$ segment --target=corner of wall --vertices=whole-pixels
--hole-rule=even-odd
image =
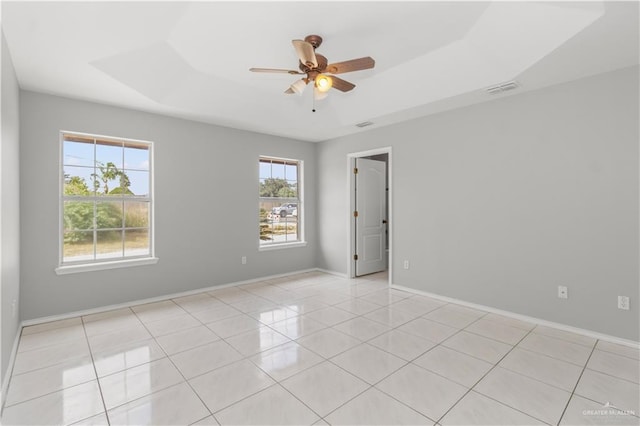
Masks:
[[[0,152],[0,242],[0,315],[1,319],[0,336],[0,382],[4,388],[8,381],[10,362],[19,332],[20,252],[20,210],[19,173],[19,104],[20,90],[13,63],[3,31],[0,31],[1,35],[0,53],[1,57],[1,69],[0,73],[1,87],[0,118],[1,137]]]

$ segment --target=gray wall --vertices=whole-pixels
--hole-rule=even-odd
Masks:
[[[314,144],[80,101],[23,91],[20,104],[21,142],[22,281],[21,286],[21,319],[29,319],[64,313],[314,267],[316,263],[315,207],[316,169]],[[58,260],[58,223],[59,130],[75,131],[153,141],[155,153],[155,248],[159,262],[155,265],[58,276],[54,273]],[[308,247],[258,252],[258,155],[280,156],[304,160]],[[242,265],[240,256],[247,256],[248,264]]]
[[[19,304],[20,280],[20,233],[19,188],[19,88],[10,54],[3,33],[1,39],[1,119],[0,123],[1,133],[0,156],[0,197],[0,264],[1,269],[0,280],[1,291],[0,300],[1,323],[0,340],[1,347],[0,354],[0,384],[4,379],[7,372],[9,359],[18,328],[18,313],[13,314],[12,303],[14,299]]]
[[[319,267],[345,273],[347,262],[346,154],[392,145],[393,201],[393,283],[450,297],[638,341],[639,325],[638,127],[638,67],[634,67],[526,93],[325,142],[318,148]],[[630,296],[631,311],[617,310],[617,295]],[[556,297],[558,285],[568,285],[569,297],[566,301]],[[403,259],[411,260],[411,270],[402,269]]]

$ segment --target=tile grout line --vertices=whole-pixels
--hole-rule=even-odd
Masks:
[[[8,408],[41,398],[61,391],[88,383],[95,379],[89,379],[89,380],[69,386],[47,392],[41,395],[31,397],[9,405],[6,405],[2,408]],[[67,359],[54,364],[36,368],[32,370],[25,371],[15,375],[11,373],[10,380],[10,384],[14,377],[20,377],[20,376],[59,366],[70,361],[77,361],[88,356],[82,356],[82,357]],[[89,350],[89,357],[95,373],[95,367],[90,345],[86,334],[86,330],[84,330],[84,324],[82,321],[82,317],[75,317],[81,320],[80,324],[73,325],[75,326],[81,326],[83,330],[84,338],[79,338],[71,340],[71,342],[81,341],[85,341]],[[59,343],[55,343],[44,347],[31,350],[41,350],[51,346],[57,345]],[[96,373],[96,382],[98,378],[97,371]],[[52,330],[46,330],[41,332],[47,332]],[[33,335],[38,333],[28,334]],[[63,343],[69,343],[68,341]],[[22,338],[22,333],[20,337]]]
[[[402,401],[398,400],[395,396],[391,395],[383,390],[376,387],[376,385],[380,383],[387,378],[401,369],[404,368],[410,364],[429,372],[435,374],[448,380],[454,383],[459,384],[450,379],[440,375],[416,364],[414,364],[414,361],[441,345],[445,341],[451,338],[462,331],[464,329],[458,329],[458,331],[450,336],[449,336],[438,343],[432,341],[409,333],[404,332],[409,335],[414,337],[418,337],[431,342],[435,343],[435,345],[413,358],[404,365],[383,378],[370,387],[372,387],[386,395],[392,399],[416,412],[420,415],[438,424],[438,421],[442,419],[446,413],[438,420],[434,420],[412,407],[408,405]],[[472,389],[469,389],[461,398],[452,405],[447,412],[451,410],[457,403],[461,399]],[[467,326],[472,324],[484,317],[487,313],[477,318],[469,324]],[[430,311],[423,314],[426,315],[446,305],[443,305]],[[398,325],[391,330],[396,330],[400,327],[408,323],[409,322]],[[392,353],[385,351],[390,354],[393,355]],[[421,316],[417,318],[424,318]],[[408,321],[410,322],[414,320]]]
[[[180,370],[175,364],[171,357],[167,352],[148,329],[146,325],[138,316],[136,312],[132,309],[134,314],[142,324],[143,326],[152,337],[155,342],[165,354],[166,357],[173,366],[180,376],[184,379],[184,383],[186,383],[192,391],[197,397],[205,408],[216,421],[217,420],[209,408],[196,391],[191,384]],[[125,403],[120,406],[122,406],[139,399],[149,396],[162,390],[168,389],[171,387],[179,385],[180,383],[174,385],[168,386],[155,392],[151,392],[147,395],[144,395],[131,401]],[[173,303],[189,315],[191,314],[188,312],[178,304],[173,301],[173,299],[168,299]],[[205,416],[204,418],[209,417]]]
[[[387,303],[386,305],[378,305],[378,303],[369,301],[363,298],[379,291],[385,291],[384,289],[374,290],[359,296],[352,296],[348,294],[345,294],[342,288],[332,288],[324,291],[331,292],[328,294],[336,294],[348,296],[348,299],[333,303],[319,302],[326,306],[315,310],[324,309],[330,307],[334,307],[336,308],[354,315],[353,317],[332,325],[321,323],[325,328],[301,337],[300,338],[312,335],[323,330],[333,329],[334,331],[342,333],[359,341],[359,343],[355,346],[347,349],[332,356],[331,358],[334,358],[356,347],[362,346],[364,344],[369,344],[377,349],[396,357],[396,355],[384,349],[368,343],[382,335],[398,329],[404,325],[420,318],[432,321],[434,320],[424,317],[428,314],[448,305],[461,306],[454,303],[446,303],[407,321],[393,327],[378,335],[372,337],[366,340],[362,340],[355,336],[334,328],[344,323],[358,318],[362,318],[383,325],[387,326],[386,324],[364,317],[366,315],[384,308],[389,308],[398,303],[409,300],[418,296],[411,296]],[[348,400],[325,416],[321,416],[296,397],[296,396],[281,384],[282,382],[275,379],[267,372],[263,370],[252,361],[249,359],[257,354],[246,355],[240,354],[243,358],[240,359],[249,361],[258,368],[274,381],[272,385],[255,393],[235,402],[227,407],[221,409],[215,412],[221,411],[262,391],[277,384],[284,389],[308,408],[322,420],[340,408],[359,396],[368,391],[376,385],[401,369],[412,363],[417,359],[437,347],[441,345],[446,348],[474,358],[475,359],[480,359],[470,355],[442,345],[444,342],[463,331],[472,324],[487,316],[489,312],[485,312],[482,316],[477,318],[463,328],[458,329],[455,333],[443,340],[419,355],[408,361],[403,358],[399,357],[404,363],[404,364],[373,384],[368,387],[357,395]],[[523,339],[532,334],[535,328],[528,330],[526,334],[499,360],[457,401],[449,409],[439,420],[439,421],[451,411],[468,393],[472,391],[479,382],[498,366],[501,361],[512,352]],[[370,303],[377,306],[374,310],[359,314],[337,306],[337,305],[354,300],[362,300],[363,302]],[[278,334],[282,334],[271,327],[272,324],[263,323],[251,315],[249,314],[256,311],[248,312],[243,312],[230,303],[240,304],[242,299],[237,302],[225,302],[223,299],[219,299],[208,291],[204,291],[196,294],[207,294],[214,299],[218,300],[223,304],[229,307],[238,311],[238,316],[243,315],[255,320],[260,324],[258,327],[266,326]],[[237,351],[233,345],[230,345],[227,341],[212,330],[206,325],[216,322],[223,321],[230,318],[225,318],[207,323],[204,322],[193,316],[193,314],[177,303],[172,299],[168,299],[180,308],[197,321],[219,337],[219,340],[230,346],[232,348]],[[239,290],[244,292],[249,295],[256,298],[286,309],[286,302],[276,301],[263,296],[262,294],[268,294],[263,292],[261,294],[240,288]],[[586,366],[595,350],[598,340],[596,342],[593,346],[589,357],[584,365],[580,376],[574,387],[574,391],[572,393],[560,419],[561,420],[564,415],[567,408],[583,374],[586,369]],[[89,351],[91,358],[94,371],[101,395],[105,415],[109,422],[105,403],[93,356],[93,352],[91,351],[91,347],[89,344]],[[324,282],[320,282],[316,284],[312,283],[302,287],[297,286],[292,289],[287,288],[283,288],[275,284],[270,283],[268,281],[264,282],[269,286],[282,291],[286,291],[295,294],[294,289],[320,285]],[[335,366],[343,370],[347,373],[357,378],[367,384],[369,383],[359,377],[336,364],[331,360],[302,345],[301,346],[313,353],[319,355],[322,360],[321,362],[328,361]],[[146,323],[142,322],[135,311],[132,312],[149,333],[153,341],[157,343],[156,337],[163,337],[161,336],[155,336],[150,333]],[[189,382],[173,362],[170,355],[160,346],[167,357],[172,364],[178,371],[186,382],[190,385]],[[292,339],[285,335],[289,341],[267,349],[267,350],[271,350],[286,344],[293,343],[299,344],[296,339]],[[315,295],[310,295],[297,299],[293,299],[289,302],[299,302],[308,299],[309,301],[313,301]],[[505,342],[500,341],[487,336],[475,333],[471,331],[466,331],[481,337],[496,341],[504,344]],[[88,336],[85,327],[85,323],[82,317],[80,317],[86,341],[89,343]],[[524,414],[533,418],[535,418],[530,415],[501,402],[489,397],[487,397]],[[577,344],[577,343],[554,336],[546,336],[560,341]],[[319,364],[315,364],[315,365],[299,371],[282,381],[286,380]],[[421,336],[417,336],[411,333],[407,333],[412,337],[422,339],[432,343],[434,342],[429,339],[426,339]],[[539,353],[535,351],[529,351],[537,354],[557,360],[558,359],[546,354]],[[194,392],[200,399],[207,409],[209,409],[196,391],[191,387]],[[227,337],[227,338],[237,336],[248,331],[243,331]],[[605,351],[605,352],[623,356],[626,358],[635,359],[610,351]],[[306,313],[297,315],[292,318],[301,317],[314,311],[310,311]],[[186,329],[176,330],[178,331],[168,334],[178,333],[193,327],[188,327]],[[451,326],[450,324],[442,323],[435,321],[436,323],[447,326]],[[216,370],[215,369],[194,377],[198,377]],[[537,381],[548,385],[548,384],[527,376],[523,376]],[[407,405],[396,399],[391,396],[390,397],[405,406]],[[423,416],[425,415],[410,407],[409,408]],[[208,410],[213,418],[217,420],[211,411],[212,410]],[[196,348],[190,348],[178,353],[180,353]],[[255,285],[255,290],[262,287]],[[608,373],[601,373],[615,378]],[[296,280],[289,280],[289,283],[293,283]],[[518,328],[507,324],[502,325]],[[218,368],[223,368],[230,363]],[[432,372],[433,373],[440,376],[437,372]],[[134,309],[128,308],[131,312]],[[424,368],[416,364],[413,364],[419,367]],[[199,345],[195,347],[200,347],[203,345]],[[432,370],[424,369],[430,372]],[[40,347],[33,350],[41,349]],[[363,285],[367,283],[359,283]],[[139,305],[137,306],[142,306],[147,304]],[[45,330],[42,332],[46,332],[49,330]],[[417,299],[413,300],[417,302]],[[413,316],[413,313],[409,314]],[[354,283],[351,288],[355,285]],[[54,365],[61,364],[58,363]],[[37,369],[32,371],[37,371]],[[515,372],[517,374],[521,374],[516,372]],[[430,417],[424,416],[428,418]]]
[[[640,358],[635,358],[631,356],[617,352],[614,352],[596,347],[596,348],[598,351],[607,353],[607,354],[619,356],[640,363]],[[603,341],[599,339],[598,339],[598,341]]]
[[[83,317],[80,317],[80,319],[85,337],[91,360],[91,362],[94,372],[96,378],[96,382],[99,390],[101,400],[103,407],[103,412],[107,420],[107,424],[111,425],[104,398],[104,396],[95,363],[95,360],[93,356],[93,353],[87,332],[85,327],[85,323]]]
[[[285,335],[291,341],[268,349],[266,351],[274,349],[285,344],[294,343],[319,356],[323,360],[318,363],[297,372],[281,381],[278,380],[273,377],[267,372],[263,370],[249,358],[252,357],[260,353],[250,355],[245,358],[270,377],[275,383],[269,387],[247,396],[215,412],[219,412],[232,406],[246,399],[251,397],[264,390],[275,385],[279,385],[283,389],[290,394],[297,400],[319,417],[319,419],[324,421],[325,417],[329,415],[341,407],[370,389],[374,387],[364,380],[331,361],[331,359],[327,358],[311,349],[297,342],[297,340],[315,334],[324,330],[331,329],[336,326],[343,323],[362,316],[354,313],[354,317],[330,326],[320,322],[318,322],[326,327],[316,331],[307,335],[298,337],[297,339],[291,339]],[[324,362],[329,362],[333,365],[366,384],[370,385],[362,391],[339,406],[324,416],[322,416],[310,407],[286,387],[282,383],[282,382],[311,369]],[[360,341],[356,346],[349,348],[330,357],[333,358],[348,351],[356,347],[366,343],[366,342],[338,330],[333,330]],[[274,331],[280,333],[268,325],[266,325]],[[329,308],[335,305],[328,305]],[[305,314],[297,316],[301,317]],[[393,374],[396,370],[389,374]],[[339,304],[344,302],[338,302]]]
[[[157,343],[158,343],[156,339],[157,336],[155,336],[151,333],[150,332],[146,325],[146,323],[142,321],[135,311],[130,307],[129,306],[128,310],[138,319],[139,323],[143,325],[143,326],[149,333],[152,339]],[[176,303],[173,299],[170,299],[166,301],[170,301],[175,305],[176,305],[184,311],[185,311],[185,314],[189,315],[198,321],[203,325],[206,327],[207,325],[197,318],[193,317],[194,316],[180,305]],[[88,345],[90,354],[92,360],[92,364],[94,368],[94,372],[96,373],[96,379],[99,386],[99,378],[95,367],[95,363],[93,357],[93,353],[92,353],[90,345]],[[345,322],[362,315],[359,315],[351,313],[351,314],[356,315],[355,316],[339,323],[334,324],[333,326],[329,326],[325,324],[322,324],[326,327],[322,330],[326,329],[331,328],[344,322]],[[82,317],[79,317],[83,328],[83,330],[85,337],[86,342],[89,343],[88,334],[87,336],[86,330],[84,326],[85,323]],[[270,303],[275,303],[276,305],[280,305],[277,302],[273,302],[272,300],[264,298],[254,293],[246,292],[264,300],[266,300]],[[214,296],[209,294],[209,296],[213,297],[215,299],[219,300],[223,303],[235,309],[237,309],[235,307],[224,301],[225,300],[218,299]],[[105,416],[107,411],[106,408],[106,404],[104,403],[104,399],[102,395],[102,391],[101,388],[100,388],[103,405],[105,408]],[[173,363],[171,359],[169,354],[160,346],[165,353],[167,357]],[[241,311],[239,311],[239,315],[246,315],[250,317],[250,315]],[[227,344],[229,344],[227,341],[219,336],[218,337]],[[245,355],[244,359],[248,359],[250,357]],[[327,359],[320,355],[320,357],[324,359],[325,360],[329,360]],[[106,334],[111,332],[110,330],[109,332],[101,333],[102,334]],[[365,343],[362,341],[360,341],[360,344]],[[332,306],[334,305],[327,305],[327,307]],[[141,306],[146,305],[148,304],[144,304],[142,305],[138,305]],[[277,344],[274,348],[278,346],[281,346]],[[116,374],[119,372],[115,372],[112,374]],[[180,330],[175,333],[177,333],[183,330]],[[291,341],[295,341],[292,338]],[[249,356],[253,356],[255,354],[253,354]],[[182,373],[178,370],[182,376]],[[277,380],[276,383],[280,383]],[[309,298],[313,297],[314,296],[310,296]],[[402,299],[404,300],[408,299],[407,297],[406,299]],[[343,302],[339,302],[337,304],[341,303]],[[232,344],[230,346],[233,348]],[[207,292],[202,292],[205,293],[209,293]],[[273,331],[277,332],[277,330]],[[188,382],[188,380],[184,379]],[[288,339],[288,336],[284,336],[287,337]],[[220,319],[223,320],[225,319]],[[152,322],[154,321],[149,321]],[[240,334],[242,333],[237,333]],[[359,340],[361,339],[356,339]],[[337,353],[336,356],[338,355]],[[202,373],[205,374],[207,373]],[[167,388],[162,388],[165,389]],[[135,398],[138,399],[140,398]]]
[[[18,344],[16,348],[16,354],[12,364],[8,368],[6,374],[9,374],[9,378],[6,390],[6,394],[2,395],[1,398],[2,401],[0,407],[0,424],[5,411],[7,398],[10,390],[14,375],[13,373],[15,369],[15,365],[18,355],[18,350],[24,331],[24,326],[20,330],[20,336],[18,339]],[[0,388],[2,385],[0,382]]]
[[[197,391],[192,387],[189,381],[197,377],[200,377],[204,375],[233,364],[241,361],[245,361],[245,360],[249,362],[269,377],[274,383],[267,387],[244,397],[216,411],[218,413],[228,408],[265,390],[277,385],[284,390],[292,395],[295,399],[299,401],[313,413],[319,417],[320,420],[322,417],[310,407],[302,401],[292,393],[277,380],[273,377],[267,372],[262,369],[251,360],[250,358],[260,353],[252,354],[246,356],[238,351],[235,347],[226,341],[226,339],[218,335],[221,341],[222,341],[239,354],[242,358],[236,361],[203,373],[199,375],[195,376],[188,380],[183,376],[193,391],[198,397],[205,406],[210,413],[213,418],[217,421],[215,415],[201,398]],[[263,323],[258,320],[256,320],[259,324],[258,329],[263,326],[270,328],[274,332],[280,334],[289,339],[289,341],[265,350],[261,352],[263,352],[277,348],[284,345],[295,341],[287,336],[280,333],[276,330]],[[241,314],[253,319],[256,319],[252,317],[247,313],[241,312]],[[226,338],[237,336],[246,332],[240,332],[240,333],[228,337]],[[174,365],[182,376],[182,373],[174,363]],[[167,357],[173,362],[167,353]],[[196,320],[202,322],[197,317]],[[225,303],[222,299],[218,299]],[[228,305],[235,309],[232,305]],[[275,303],[269,300],[268,300],[271,303]],[[208,328],[206,324],[202,323]],[[212,294],[211,296],[215,298]],[[276,303],[279,307],[280,305]],[[248,331],[253,331],[252,329]],[[266,298],[262,299],[267,300]],[[312,366],[308,368],[312,368]]]
[[[405,362],[402,366],[392,371],[388,374],[373,384],[368,383],[363,379],[348,371],[333,362],[329,358],[327,360],[339,368],[352,375],[370,386],[361,392],[346,401],[327,414],[326,417],[332,414],[350,402],[354,400],[366,392],[370,391],[372,389],[382,393],[397,402],[422,416],[432,421],[434,420],[420,412],[413,407],[410,406],[384,391],[375,386],[386,379],[411,363],[411,362],[398,357],[400,359]],[[367,342],[362,342],[361,345],[366,343]]]
[[[475,386],[479,383],[498,366],[498,364],[510,354],[517,346],[521,342],[529,335],[532,333],[533,329],[530,329],[516,344],[512,345],[511,349],[504,354],[487,372],[470,387],[468,389],[436,422],[437,423],[441,422],[446,415],[467,396],[470,392],[474,390]],[[506,404],[504,402],[498,401],[493,398],[489,398],[495,401],[510,408],[525,414],[530,417],[543,422],[543,423],[548,424],[540,419],[539,419],[516,408]],[[477,392],[484,396],[487,396],[479,392]]]
[[[164,358],[167,358],[178,372],[183,378],[185,383],[189,386],[203,404],[205,408],[209,411],[209,416],[202,417],[204,418],[211,416],[215,419],[214,415],[208,407],[202,400],[200,396],[190,384],[188,379],[184,376],[180,370],[175,364],[171,358],[171,357],[161,345],[157,342],[156,338],[149,330],[146,326],[146,323],[142,321],[136,312],[132,309],[133,314],[147,331],[152,338],[144,340],[153,340],[163,352],[166,356],[158,360],[150,361],[139,365],[148,364],[155,361],[158,361]],[[112,408],[113,409],[120,407],[143,398],[151,395],[160,391],[165,390],[180,384],[180,383],[168,386],[167,386],[150,393],[131,400]],[[173,299],[169,299],[166,301],[171,301],[177,306],[184,310],[186,314],[190,316],[201,323],[200,325],[176,331],[176,333],[203,325],[206,327],[206,324],[204,324],[197,318],[193,317],[194,316],[180,305],[173,301]],[[211,330],[208,329],[220,339],[213,342],[209,342],[186,350],[175,353],[174,355],[188,351],[188,350],[198,348],[210,343],[213,343],[219,341],[224,341],[223,339]],[[130,368],[126,368],[108,375],[116,374],[120,373],[129,369]],[[208,373],[211,371],[209,371],[193,377],[192,379]],[[219,367],[220,368],[233,364],[230,363]],[[158,336],[157,337],[161,337],[169,335],[174,333],[170,333],[166,335]],[[214,299],[216,297],[210,296]],[[224,304],[226,302],[220,301]],[[141,305],[134,305],[137,306],[143,306]],[[234,350],[235,348],[230,345]],[[226,345],[228,343],[225,341]],[[134,368],[139,366],[134,366]]]
[[[431,348],[415,357],[410,361],[400,357],[385,350],[372,345],[371,346],[397,358],[403,361],[405,363],[398,368],[394,370],[373,384],[371,384],[363,379],[350,372],[339,365],[332,361],[332,359],[346,352],[364,344],[368,344],[367,342],[376,338],[383,334],[387,333],[400,327],[408,323],[424,316],[438,309],[445,305],[442,305],[428,311],[423,314],[404,323],[402,323],[379,335],[371,338],[365,341],[360,341],[359,344],[353,347],[334,355],[330,358],[325,358],[325,360],[331,363],[335,366],[341,369],[347,373],[355,377],[370,386],[361,392],[357,394],[340,405],[326,415],[327,416],[322,417],[323,420],[328,416],[335,412],[344,406],[369,390],[374,389],[381,392],[402,405],[410,409],[420,415],[432,421],[434,420],[420,412],[414,408],[397,399],[393,396],[376,387],[376,385],[397,372],[408,365],[413,363],[413,361],[431,350],[435,347],[440,345],[437,343]],[[393,304],[412,298],[414,296],[408,296],[410,297],[394,302],[390,303],[386,306],[382,306],[378,309],[374,310],[373,312],[383,308],[387,308]],[[419,336],[416,336],[410,333],[405,333],[413,337],[417,337],[430,342],[434,342],[427,339],[425,339]],[[363,319],[365,314],[354,317],[355,318],[362,317]],[[340,332],[338,329],[334,331]],[[369,320],[375,322],[377,321],[371,320]],[[356,337],[348,335],[351,337]],[[458,333],[456,332],[454,335]],[[306,348],[310,350],[312,349]]]
[[[289,339],[289,341],[265,350],[266,351],[260,351],[254,354],[246,355],[246,356],[238,351],[234,346],[227,342],[225,338],[218,336],[222,341],[228,345],[237,352],[243,357],[242,359],[232,363],[227,364],[218,368],[208,371],[192,378],[190,380],[196,377],[199,377],[209,373],[237,362],[243,361],[245,360],[249,362],[265,374],[275,382],[268,387],[259,390],[236,401],[216,411],[218,413],[230,407],[256,395],[257,394],[265,390],[277,385],[278,386],[293,396],[297,400],[305,406],[321,420],[323,419],[323,417],[301,400],[284,386],[283,386],[281,382],[273,377],[266,371],[265,371],[257,365],[250,359],[259,353],[268,351],[290,343],[295,343],[308,350],[313,353],[315,352],[301,345],[294,340],[283,334],[274,329],[268,325],[260,322],[261,321],[257,320],[261,325],[257,328],[264,326],[270,329],[274,332],[280,334]],[[283,381],[288,379],[302,372],[312,368],[321,363],[329,360],[319,354],[315,354],[319,356],[324,360],[319,363],[302,370],[283,380]],[[245,333],[243,332],[230,336],[227,337],[233,337]],[[242,314],[254,319],[256,319],[246,313],[242,313]],[[217,420],[214,413],[210,411],[213,418]],[[200,395],[192,388],[195,393],[200,399]],[[272,303],[275,303],[279,306],[283,306],[270,300],[268,301]],[[331,327],[326,327],[321,330],[324,330]],[[302,316],[303,315],[298,315],[295,317]],[[221,301],[225,304],[227,302]],[[324,326],[326,324],[320,323]],[[304,337],[303,335],[298,338]],[[322,307],[318,309],[323,309]],[[248,331],[253,331],[252,329]],[[167,355],[169,358],[171,356]],[[206,408],[208,408],[205,403]],[[310,333],[310,335],[314,333]],[[184,379],[188,382],[188,380]],[[205,402],[201,400],[204,403]]]
[[[244,359],[251,361],[249,358],[254,356],[260,352],[246,356],[237,351],[236,349],[223,338],[220,336],[216,335],[219,339],[213,342],[209,342],[195,346],[191,348],[178,352],[169,355],[162,346],[157,343],[156,337],[162,337],[167,336],[171,334],[177,333],[197,327],[204,325],[208,329],[209,329],[206,324],[202,323],[198,325],[193,327],[189,327],[175,332],[164,335],[159,336],[155,336],[150,332],[146,326],[146,323],[142,321],[134,311],[130,309],[133,315],[137,318],[139,322],[149,333],[151,337],[143,340],[153,340],[162,350],[165,354],[164,358],[168,358],[180,373],[183,377],[187,381],[200,376],[207,374],[220,368],[222,368]],[[212,370],[207,371],[197,375],[187,380],[181,372],[175,365],[170,358],[171,356],[186,352],[193,349],[199,348],[208,344],[217,342],[218,341],[222,341],[230,347],[242,357],[236,361],[220,366]],[[96,370],[92,352],[89,344],[88,337],[83,326],[83,332],[85,335],[84,339],[87,343],[92,362],[92,366],[96,374],[96,379],[99,383],[99,377]],[[102,377],[107,377],[113,375],[121,373],[131,368],[135,368],[145,364],[149,364],[149,363],[161,360],[163,358],[159,358],[161,359],[151,361],[127,368],[121,370],[115,371]],[[53,393],[58,392],[63,389],[59,389],[39,396],[28,399],[12,405],[16,405],[25,402],[34,400],[43,396],[49,395]],[[111,408],[113,409],[142,398],[152,394],[147,394],[132,400]],[[267,349],[268,350],[274,349],[285,344],[296,342],[293,340],[289,341],[279,345],[277,345],[271,348]],[[120,331],[124,329],[124,327],[111,331],[104,332],[97,335],[102,335],[110,333],[116,331]],[[49,366],[44,367],[26,372],[20,374],[24,374],[42,369],[49,368]],[[157,389],[157,391],[165,390],[170,387],[175,386],[173,385]],[[76,384],[75,386],[89,382],[94,379],[92,379],[85,382]],[[240,333],[227,337],[234,337],[245,332],[240,332]],[[64,363],[65,361],[52,365],[54,366],[59,365]],[[259,327],[266,326],[266,324],[262,323]],[[244,315],[248,315],[241,313],[236,316]],[[192,316],[189,312],[185,314]],[[272,331],[281,334],[275,330]],[[84,326],[84,322],[80,325]],[[106,411],[106,403],[105,405],[105,413]],[[323,329],[330,328],[331,327],[327,327]],[[320,356],[326,360],[325,358],[318,354]],[[275,383],[278,381],[274,379]],[[82,321],[82,317],[78,317],[81,319]],[[198,322],[198,319],[194,317]],[[311,351],[311,349],[305,348]],[[75,339],[78,340],[83,340],[81,339]],[[219,321],[226,320],[223,319]],[[149,322],[154,322],[153,320]],[[211,330],[214,334],[213,330]]]
[[[236,350],[234,346],[228,343],[225,338],[219,336],[221,341],[222,341],[228,345],[242,356],[242,360],[246,360],[250,362],[262,371],[275,382],[266,388],[258,391],[239,400],[215,412],[219,412],[232,406],[252,396],[256,395],[256,394],[276,385],[278,385],[285,390],[290,393],[285,387],[281,385],[280,381],[279,381],[273,377],[267,372],[263,370],[253,362],[250,358],[262,352],[265,352],[293,342],[294,344],[296,340],[290,339],[287,335],[282,335],[291,341],[286,342],[267,349],[264,351],[258,352],[255,354],[251,354],[246,356]],[[286,308],[285,306],[281,305],[277,302],[265,298],[255,293],[245,290],[243,290],[255,295],[256,297],[261,298],[271,303],[275,303],[277,305],[281,307]],[[269,324],[262,323],[260,320],[255,320],[260,323],[259,328],[264,326],[270,328],[274,332],[279,334],[283,334],[270,327]],[[206,372],[192,378],[199,377],[203,375],[207,374],[220,368],[222,368],[235,363],[233,362],[212,370]],[[244,333],[250,331],[254,331],[252,330],[243,331],[233,335],[227,337],[227,338],[236,336]],[[322,417],[301,401],[300,402],[302,403],[321,419]],[[241,314],[253,319],[256,319],[247,313],[239,311]],[[309,367],[301,372],[313,367],[313,366]],[[222,301],[223,303],[227,303],[220,299],[217,299]],[[293,396],[298,399],[295,395],[291,394]],[[234,307],[230,303],[229,306]],[[273,285],[272,283],[267,285]],[[223,321],[224,319],[219,320]],[[203,325],[207,325],[203,323]],[[211,296],[214,297],[216,296]],[[254,312],[256,311],[251,311]],[[218,321],[213,321],[216,322]]]
[[[556,424],[559,425],[563,418],[570,403],[574,396],[576,390],[584,373],[587,368],[587,365],[593,354],[599,340],[598,338],[594,343],[590,353],[586,361],[585,362],[581,372],[570,394],[570,396],[566,403],[561,415]]]

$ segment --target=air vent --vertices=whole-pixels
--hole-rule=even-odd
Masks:
[[[361,128],[373,125],[374,123],[369,121],[366,121],[356,124],[356,128],[357,127]]]
[[[493,95],[512,90],[516,89],[521,86],[520,85],[517,81],[511,81],[503,83],[485,89],[489,94]]]

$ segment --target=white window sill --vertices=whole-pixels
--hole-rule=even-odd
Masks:
[[[77,273],[121,268],[155,264],[157,263],[159,259],[155,257],[150,257],[148,258],[131,259],[94,263],[89,264],[69,265],[61,266],[55,269],[56,275],[61,275]]]
[[[305,241],[301,241],[303,242],[287,243],[276,243],[269,245],[260,246],[258,251],[267,251],[285,249],[301,247],[305,247],[307,246],[307,242]]]

